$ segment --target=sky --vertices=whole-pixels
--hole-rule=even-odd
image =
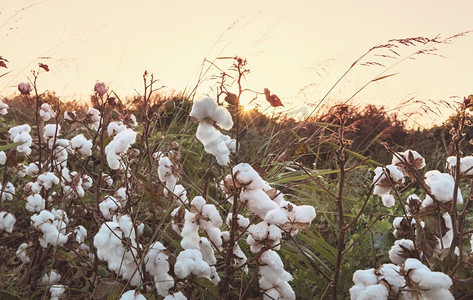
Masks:
[[[440,44],[432,43],[404,46],[398,43],[394,53],[385,48],[372,51],[337,82],[356,60],[370,49],[393,39],[420,37],[442,40],[450,36],[473,29],[471,19],[473,0],[447,1],[438,0],[396,1],[365,0],[355,1],[290,1],[272,0],[227,2],[223,1],[99,0],[5,0],[0,3],[0,55],[8,60],[9,74],[0,78],[0,97],[7,97],[15,93],[17,84],[31,77],[31,70],[37,69],[39,62],[49,64],[51,71],[40,75],[38,82],[39,89],[53,91],[62,99],[88,99],[96,82],[104,82],[121,97],[134,97],[143,90],[142,74],[146,70],[160,80],[157,85],[165,87],[159,91],[168,95],[193,89],[198,84],[197,97],[204,95],[215,96],[218,76],[223,69],[233,75],[229,69],[232,60],[217,58],[239,56],[247,59],[249,71],[243,83],[243,87],[260,93],[266,87],[279,96],[286,107],[272,110],[261,95],[251,104],[267,111],[283,111],[299,115],[310,112],[323,100],[325,107],[348,100],[353,105],[378,104],[407,117],[410,112],[422,111],[422,102],[442,116],[431,113],[421,118],[411,117],[411,121],[419,121],[422,125],[440,121],[450,113],[442,101],[452,104],[473,92],[473,33]],[[245,105],[255,97],[255,92],[247,92],[241,100]],[[429,54],[412,55],[417,51],[433,49],[437,50]],[[200,71],[208,69],[206,76],[198,82]],[[396,75],[377,81],[372,80],[390,74]],[[237,89],[234,83],[229,89],[235,93]],[[214,63],[203,63],[205,59]],[[325,100],[324,95],[331,90]]]

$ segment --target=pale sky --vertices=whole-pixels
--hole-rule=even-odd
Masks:
[[[0,4],[0,55],[8,60],[10,74],[0,79],[0,96],[5,97],[14,93],[18,82],[26,81],[31,69],[36,69],[39,61],[49,64],[52,72],[41,75],[39,80],[40,90],[54,90],[59,97],[88,99],[96,81],[103,81],[122,97],[136,95],[135,89],[142,92],[142,75],[145,69],[154,74],[166,88],[163,92],[191,90],[194,86],[204,58],[212,60],[220,56],[241,56],[248,60],[251,71],[244,84],[246,88],[259,91],[268,88],[279,96],[288,109],[302,111],[311,109],[308,105],[318,103],[323,96],[353,62],[370,48],[395,38],[448,36],[473,29],[473,1],[408,0],[392,1],[318,1],[227,1],[78,0],[3,0]],[[473,33],[453,40],[449,45],[437,45],[439,56],[422,55],[413,60],[408,59],[383,75],[400,72],[395,76],[371,84],[351,101],[355,104],[374,103],[393,108],[413,97],[418,100],[449,100],[453,96],[463,97],[473,92]],[[326,104],[343,101],[383,70],[380,66],[358,66],[332,91]],[[207,80],[200,84],[198,93],[213,96],[216,80]],[[399,61],[372,55],[366,61],[375,59],[388,67]],[[403,57],[420,49],[413,47],[395,48]],[[224,69],[228,67],[228,61],[217,60],[215,64]],[[263,110],[267,105],[262,97],[256,102]],[[210,74],[215,76],[219,71],[212,67]],[[242,101],[247,101],[255,95],[250,93]],[[37,57],[51,57],[47,61]]]

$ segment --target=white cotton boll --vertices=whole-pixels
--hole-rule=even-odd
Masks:
[[[121,208],[120,202],[118,200],[111,196],[106,196],[103,200],[99,205],[99,208],[102,214],[106,220],[108,220],[112,219],[113,215],[115,215],[118,209]]]
[[[187,202],[187,192],[183,186],[181,185],[176,185],[173,192],[175,196],[173,199],[175,200],[175,202],[179,207]]]
[[[27,124],[23,124],[23,125],[16,126],[9,129],[9,136],[11,140],[14,140],[15,137],[20,134],[24,132],[28,133],[31,131],[31,127]]]
[[[34,194],[27,197],[27,202],[25,208],[27,210],[31,212],[39,212],[45,208],[45,201],[41,196],[40,194]]]
[[[391,248],[389,252],[390,261],[399,266],[403,264],[405,262],[406,258],[407,257],[402,257],[408,254],[407,250],[408,251],[412,251],[415,250],[414,242],[411,240],[405,239],[401,239],[403,240],[396,240],[394,244]]]
[[[0,100],[0,114],[2,115],[6,115],[8,112],[8,108],[9,108],[8,104],[4,103],[2,103],[4,102]]]
[[[240,231],[246,230],[249,226],[250,224],[250,220],[247,218],[239,214],[238,214],[236,218],[238,229]],[[229,226],[231,226],[231,221],[233,217],[233,214],[231,213],[227,214],[226,223]]]
[[[199,122],[203,122],[207,119],[210,119],[216,122],[217,126],[223,129],[229,130],[233,127],[233,123],[232,118],[230,114],[227,109],[222,106],[218,106],[218,104],[211,98],[207,97],[194,102],[190,113],[190,117],[194,118]]]
[[[17,151],[24,154],[29,155],[31,154],[31,150],[30,146],[32,145],[32,138],[28,132],[22,132],[15,136],[15,138],[13,140],[14,143],[23,143],[20,145],[16,147]]]
[[[281,299],[281,295],[276,288],[271,288],[265,291],[264,290],[263,296],[263,300],[268,300]]]
[[[87,236],[87,230],[81,225],[78,226],[74,228],[74,232],[76,236],[76,241],[80,244],[84,243],[85,239]]]
[[[353,275],[353,282],[357,285],[362,285],[366,286],[378,284],[378,280],[373,268],[365,270],[357,270]]]
[[[468,156],[460,158],[460,174],[463,176],[472,176],[473,174],[473,156]],[[451,156],[447,158],[446,163],[446,169],[453,175],[455,171],[455,167],[457,163],[457,159],[456,156]]]
[[[146,299],[139,291],[131,290],[130,290],[124,293],[123,293],[119,300],[146,300]]]
[[[16,252],[17,257],[21,260],[23,264],[27,264],[31,262],[30,258],[27,255],[26,249],[28,248],[28,244],[26,243],[21,243]]]
[[[49,121],[50,119],[55,117],[56,115],[49,104],[45,103],[43,103],[40,108],[39,113],[40,116],[43,121]]]
[[[266,187],[266,183],[260,176],[252,167],[252,166],[246,163],[240,163],[232,169],[232,172],[236,182],[245,189],[248,190],[263,189]]]
[[[173,192],[176,185],[177,179],[177,178],[174,174],[174,166],[171,160],[167,157],[162,156],[159,160],[158,165],[158,176],[160,180],[160,181],[165,183],[166,187],[164,190],[164,194],[166,197],[169,192]]]
[[[225,142],[222,135],[215,127],[210,124],[206,122],[201,122],[198,126],[196,133],[197,139],[204,145],[204,149],[206,152],[215,156],[218,164],[221,165],[226,165],[230,162],[229,154],[230,156],[230,151]]]
[[[304,223],[311,223],[312,221],[316,216],[315,208],[313,206],[307,205],[302,205],[300,206],[296,206],[295,209],[295,222]]]
[[[168,273],[170,268],[169,266],[168,257],[165,252],[165,247],[159,242],[154,242],[150,247],[150,249],[146,255],[145,259],[146,269],[150,274],[150,275],[154,276],[155,286],[158,292],[161,296],[165,296],[168,294],[168,290],[174,286],[174,280]]]
[[[375,184],[374,193],[380,195],[384,195],[389,193],[391,186],[395,186],[404,183],[404,175],[401,170],[397,167],[393,165],[388,165],[384,168],[378,167],[374,170],[375,174],[373,180],[373,184]]]
[[[191,202],[191,205],[195,207],[198,211],[201,211],[203,206],[206,204],[206,200],[202,197],[200,196],[195,196]]]
[[[71,122],[76,120],[76,111],[65,111],[64,114],[64,120],[71,121]]]
[[[5,211],[1,211],[0,214],[0,230],[3,230],[9,233],[12,233],[13,228],[16,221],[16,219],[13,214],[9,213]]]
[[[252,253],[256,253],[260,251],[264,246],[271,247],[276,250],[280,249],[279,240],[281,237],[281,230],[277,226],[273,225],[269,225],[264,221],[263,221],[255,225],[251,225],[248,229],[249,234],[247,238],[247,241],[250,246],[250,250]]]
[[[454,297],[448,289],[430,289],[432,290],[425,291],[421,294],[423,295],[423,299],[435,299],[448,300],[452,300],[456,299]]]
[[[107,145],[105,149],[105,153],[107,157],[107,162],[110,168],[115,170],[119,169],[123,167],[120,161],[121,160],[120,155],[124,153],[129,149],[131,145],[135,143],[136,139],[137,132],[136,132],[131,129],[125,129],[116,135],[112,141]]]
[[[1,183],[0,184],[0,193],[3,189],[3,191],[1,195],[1,200],[2,202],[7,201],[12,201],[14,196],[16,192],[15,188],[11,182],[9,182],[5,185],[4,189]]]
[[[44,223],[48,222],[52,223],[53,222],[55,218],[53,214],[49,211],[45,210],[42,210],[39,214],[35,214],[30,218],[34,227],[37,229]]]
[[[61,276],[56,270],[52,270],[48,273],[46,273],[42,276],[41,281],[41,283],[44,285],[51,285],[58,284],[61,278]]]
[[[119,133],[127,128],[122,122],[110,122],[108,126],[107,127],[107,133],[109,137],[113,137]]]
[[[177,257],[176,262],[174,266],[174,271],[176,275],[180,278],[185,278],[192,274],[198,277],[206,278],[210,280],[211,274],[211,270],[209,265],[203,260],[202,255],[200,251],[195,249],[187,249],[179,253]]]
[[[125,187],[122,187],[118,189],[114,194],[115,199],[119,202],[121,207],[125,207],[127,202],[128,196],[127,198],[126,189]]]
[[[27,168],[26,171],[26,175],[33,177],[39,174],[39,168],[37,164],[35,163],[30,163]]]
[[[444,220],[447,231],[444,235],[441,240],[437,238],[438,239],[438,243],[436,246],[437,249],[443,249],[450,248],[453,238],[452,221],[450,215],[446,212],[442,214],[442,216]]]
[[[371,285],[366,287],[363,292],[362,291],[357,299],[360,300],[380,300],[384,299],[388,300],[389,292],[386,286],[382,284],[377,284],[375,285]]]
[[[248,207],[251,212],[259,216],[264,219],[265,215],[271,210],[280,208],[279,207],[276,202],[272,201],[270,197],[261,189],[249,190],[243,189],[240,195],[241,201],[246,202]]]
[[[51,296],[50,300],[56,300],[61,299],[58,297],[60,297],[65,293],[65,289],[64,285],[52,285],[49,290],[51,295]]]
[[[418,283],[419,287],[425,289],[440,289],[442,288],[449,289],[452,284],[451,278],[447,275],[441,272],[432,272],[427,268],[425,269],[416,269],[410,273],[409,272],[410,279],[417,283]]]
[[[58,124],[46,124],[44,127],[43,137],[46,139],[48,139],[56,137],[60,135],[61,126]]]
[[[100,111],[94,108],[90,108],[86,113],[86,116],[87,126],[91,129],[97,130],[100,124],[101,116]]]
[[[54,220],[62,221],[66,223],[66,224],[69,223],[69,220],[67,215],[66,212],[60,209],[53,209],[55,208],[51,209],[51,213],[54,217]]]
[[[428,171],[425,175],[425,183],[430,187],[432,195],[436,198],[435,199],[443,203],[447,203],[452,201],[453,193],[455,182],[452,176],[446,173],[441,173],[437,170]],[[458,191],[457,202],[458,204],[463,203],[463,198],[460,190],[458,187]]]
[[[381,195],[383,204],[386,207],[390,207],[394,206],[395,202],[395,197],[389,194]]]
[[[60,184],[59,183],[59,179],[54,173],[50,172],[46,172],[38,176],[37,182],[44,188],[47,190],[48,190],[54,185]]]
[[[404,166],[405,164],[404,160],[408,163],[416,170],[422,169],[425,165],[425,160],[417,151],[408,149],[404,152],[399,152],[395,154],[397,155],[393,155],[392,164],[393,165],[399,166],[402,170],[408,170],[408,168]]]
[[[82,176],[82,188],[85,190],[90,188],[93,184],[93,180],[89,175],[85,174],[83,175]]]
[[[181,241],[181,246],[185,249],[200,249],[200,239],[198,231],[199,230],[198,221],[194,219],[196,219],[196,214],[186,210],[185,215],[185,220],[183,228],[182,227],[181,235],[183,238]]]
[[[88,156],[92,155],[92,146],[93,146],[91,141],[86,139],[83,134],[79,134],[71,139],[70,144],[71,142],[71,148],[73,153],[77,153],[83,156]]]
[[[215,285],[217,285],[221,280],[215,266],[211,266],[210,269],[211,273],[210,277],[210,281]]]
[[[210,265],[215,265],[217,262],[214,251],[210,242],[207,238],[203,237],[201,237],[200,240],[200,251],[202,254],[204,262],[205,261]]]
[[[400,275],[400,267],[392,264],[383,264],[378,270],[378,276],[379,280],[383,280],[382,279],[386,280],[390,287],[393,294],[397,294],[400,288],[405,286],[405,279],[404,277]]]
[[[222,138],[226,146],[230,151],[230,152],[235,153],[236,151],[236,140],[231,138],[230,136],[226,135],[222,135]]]
[[[4,151],[0,151],[0,165],[4,165],[6,163],[7,159],[7,157]]]
[[[163,300],[187,300],[187,296],[186,298],[182,292],[178,292],[176,293],[170,294],[166,296]]]

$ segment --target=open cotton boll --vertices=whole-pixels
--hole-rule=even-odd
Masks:
[[[269,250],[261,254],[258,260],[259,265],[258,272],[261,276],[259,282],[260,288],[263,290],[268,290],[273,288],[277,290],[279,294],[276,299],[296,299],[295,294],[292,288],[287,281],[292,281],[292,276],[287,272],[283,268],[283,264],[278,254],[275,251]]]
[[[375,184],[374,193],[381,196],[388,194],[393,186],[401,185],[404,181],[404,175],[400,169],[393,165],[389,165],[384,168],[378,167],[374,170],[375,174],[373,180],[373,184]]]
[[[170,267],[169,268],[168,256],[165,252],[165,247],[159,242],[154,242],[150,247],[148,252],[145,257],[145,265],[146,269],[154,278],[156,288],[158,292],[161,296],[165,296],[168,294],[168,290],[174,286],[174,279],[168,274]]]
[[[85,119],[87,126],[91,129],[97,130],[100,124],[101,116],[100,111],[94,108],[90,108],[86,113],[86,119]]]
[[[462,176],[466,176],[468,177],[473,176],[473,156],[468,156],[460,158],[460,175]],[[447,158],[446,163],[446,168],[452,175],[455,174],[455,168],[457,164],[457,160],[456,156],[451,156]]]
[[[51,296],[50,300],[59,300],[61,296],[65,293],[65,289],[64,285],[51,285],[50,290],[49,289]]]
[[[239,214],[237,214],[236,219],[237,225],[237,229],[240,233],[244,231],[246,231],[250,224],[250,220],[247,218]],[[231,226],[231,222],[234,214],[230,213],[227,216],[226,220],[226,224],[229,226]]]
[[[430,187],[432,195],[434,196],[436,200],[445,203],[452,201],[453,193],[455,182],[452,176],[446,173],[442,173],[437,170],[430,170],[425,175],[425,183]],[[463,203],[463,198],[460,190],[458,187],[457,202],[458,204]]]
[[[79,244],[83,244],[87,235],[87,230],[81,225],[74,227],[74,232],[76,236],[76,240]]]
[[[183,204],[187,203],[187,192],[183,186],[181,185],[176,185],[173,192],[174,196],[173,198],[176,205],[180,206]]]
[[[255,225],[250,225],[248,229],[249,234],[247,238],[247,242],[250,246],[250,251],[253,253],[257,253],[264,247],[270,247],[273,249],[278,250],[280,249],[280,245],[281,231],[276,225],[268,224],[265,220]]]
[[[270,211],[274,209],[278,209],[279,207],[276,202],[272,201],[270,197],[261,189],[257,189],[253,190],[243,189],[240,195],[240,200],[246,203],[250,211],[264,219],[266,214]]]
[[[21,260],[23,264],[27,264],[31,262],[30,258],[27,256],[27,252],[28,244],[26,243],[21,243],[16,252],[17,257]]]
[[[50,172],[46,172],[38,176],[37,181],[40,185],[41,186],[47,190],[48,190],[54,185],[60,184],[59,183],[59,179],[54,173]]]
[[[375,273],[374,267],[370,269],[364,270],[357,270],[353,275],[353,282],[357,285],[361,285],[366,286],[373,285],[378,283],[378,279]]]
[[[184,225],[181,232],[181,236],[184,238],[181,241],[181,246],[185,249],[200,249],[200,237],[198,231],[199,229],[198,220],[196,220],[196,214],[186,210],[185,213],[185,220]]]
[[[0,165],[4,165],[6,163],[7,159],[7,157],[4,151],[0,151]]]
[[[221,165],[227,165],[230,160],[229,156],[231,151],[227,146],[222,134],[213,126],[206,122],[201,122],[198,126],[196,133],[197,139],[204,145],[204,149],[206,152],[215,156],[218,164]]]
[[[2,202],[7,201],[12,201],[14,196],[16,192],[15,188],[11,182],[8,182],[5,186],[4,188],[0,182],[0,186],[1,200]]]
[[[122,187],[118,189],[114,194],[115,199],[119,202],[121,207],[125,207],[128,199],[126,192],[126,188],[124,187]]]
[[[408,149],[404,152],[397,152],[394,156],[393,154],[392,165],[396,166],[406,175],[410,173],[409,168],[406,164],[408,164],[412,169],[417,170],[421,169],[426,166],[425,165],[425,160],[417,151]]]
[[[127,128],[116,135],[112,141],[105,147],[105,153],[107,157],[107,162],[110,168],[114,170],[121,169],[123,168],[121,161],[120,155],[125,153],[131,146],[131,145],[135,143],[136,139],[137,132]]]
[[[118,121],[119,122],[110,122],[108,126],[107,127],[107,134],[109,137],[113,137],[119,133],[127,128],[123,123]]]
[[[247,190],[264,189],[266,185],[266,183],[260,176],[252,167],[252,166],[246,163],[240,163],[232,169],[233,176],[238,185],[242,187]],[[230,183],[232,181],[231,176],[229,179]]]
[[[54,138],[60,135],[61,126],[58,124],[46,124],[44,127],[43,137],[46,139]]]
[[[194,101],[191,112],[190,111],[190,116],[199,122],[202,122],[208,119],[215,121],[216,125],[225,130],[229,130],[233,127],[233,123],[231,115],[225,107],[219,106],[214,99],[207,97],[196,101]]]
[[[9,108],[8,104],[7,104],[0,100],[0,114],[2,115],[6,115],[8,112],[8,108]]]
[[[173,293],[166,296],[163,300],[187,300],[187,296],[186,298],[182,292],[176,292],[178,293]]]
[[[49,272],[44,274],[41,279],[41,283],[44,285],[51,285],[58,284],[61,278],[61,275],[56,271],[58,270],[52,270]]]
[[[382,197],[382,201],[384,206],[386,207],[390,207],[394,206],[395,202],[395,199],[393,195],[388,194],[384,194],[380,197]]]
[[[103,200],[99,205],[99,208],[101,212],[105,219],[110,220],[112,219],[113,215],[115,215],[118,209],[121,208],[121,204],[118,200],[111,196],[106,196]]]
[[[20,145],[16,147],[17,151],[23,153],[27,155],[31,154],[31,150],[30,147],[32,144],[32,138],[29,133],[31,131],[31,127],[27,124],[23,124],[25,125],[21,125],[10,128],[9,132],[9,136],[11,140],[15,143],[23,143]]]
[[[356,299],[361,300],[375,300],[388,299],[389,293],[388,288],[383,284],[377,284],[375,285],[371,285],[366,287],[359,295]]]
[[[158,176],[161,182],[165,183],[166,188],[164,190],[164,195],[167,196],[169,192],[173,192],[176,185],[178,179],[176,175],[177,175],[178,171],[172,162],[168,157],[164,156],[163,156],[159,159],[158,166]]]
[[[72,138],[70,142],[71,144],[72,153],[77,153],[83,156],[88,156],[92,155],[92,146],[93,146],[91,141],[85,138],[83,134],[80,134]]]
[[[441,272],[432,272],[428,267],[424,265],[418,260],[414,258],[409,258],[405,261],[403,269],[407,272],[411,271],[408,273],[411,280],[419,285],[420,288],[433,290],[438,289],[449,289],[452,284],[451,278],[447,275]]]
[[[210,242],[207,238],[201,236],[200,241],[200,247],[199,249],[202,254],[203,260],[206,262],[210,265],[215,265],[217,262],[214,251]]]
[[[437,250],[443,249],[450,248],[453,238],[452,221],[450,215],[446,212],[442,214],[442,217],[444,221],[447,231],[441,239],[437,238],[438,240],[436,247]]]
[[[176,262],[174,266],[174,271],[177,276],[182,279],[187,277],[192,274],[198,277],[206,278],[210,280],[211,274],[210,266],[203,259],[202,254],[199,250],[193,249],[187,249],[179,253],[177,257]]]
[[[38,164],[33,162],[28,165],[26,171],[26,175],[33,177],[39,174],[39,169]]]
[[[119,300],[146,300],[146,299],[139,291],[131,290],[130,290],[124,293],[123,293]]]
[[[34,194],[27,197],[27,202],[25,208],[27,210],[31,212],[39,212],[45,208],[45,201],[41,196],[40,194]]]
[[[393,264],[383,264],[377,271],[379,280],[386,280],[390,287],[392,292],[392,294],[397,295],[398,292],[401,287],[405,286],[405,279],[404,277],[400,275],[400,267]]]
[[[3,230],[9,233],[12,233],[13,228],[16,221],[16,219],[13,214],[9,213],[5,211],[1,211],[0,214],[0,230]]]
[[[50,105],[46,103],[43,103],[40,108],[39,113],[40,116],[43,121],[48,121],[52,118],[55,118],[56,114],[55,113],[52,109]]]
[[[414,242],[411,240],[406,239],[402,239],[400,240],[396,240],[394,244],[389,251],[389,257],[391,261],[395,264],[399,266],[403,264],[407,258],[409,258],[411,254],[412,253],[410,252],[415,250]]]

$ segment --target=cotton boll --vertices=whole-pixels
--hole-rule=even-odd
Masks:
[[[39,113],[40,116],[43,121],[49,121],[50,119],[55,117],[56,115],[49,104],[45,103],[43,103],[40,108]]]
[[[83,174],[82,177],[82,188],[85,190],[90,188],[93,184],[93,180],[89,175],[85,174]]]
[[[113,137],[119,133],[127,128],[122,122],[110,122],[108,126],[107,127],[107,133],[109,137]]]
[[[32,138],[29,133],[31,131],[31,127],[27,124],[23,124],[25,125],[21,125],[10,128],[9,132],[9,136],[11,140],[15,143],[23,143],[20,145],[16,147],[18,148],[16,148],[18,152],[23,153],[27,155],[31,154],[31,150],[30,147],[32,144]]]
[[[168,274],[170,268],[169,267],[168,257],[165,251],[165,247],[159,242],[154,242],[150,247],[150,249],[145,258],[146,265],[146,269],[154,278],[156,288],[158,292],[161,296],[165,296],[168,294],[168,290],[174,286],[174,281],[172,277]]]
[[[195,119],[201,123],[208,119],[215,121],[216,125],[225,130],[229,130],[233,127],[233,122],[230,114],[227,109],[222,106],[218,106],[218,104],[211,98],[208,97],[201,99],[194,102],[189,116]]]
[[[373,181],[375,185],[374,193],[381,196],[389,193],[392,186],[401,185],[404,181],[404,175],[400,169],[393,165],[389,165],[384,168],[378,167],[374,170],[375,174]]]
[[[4,165],[6,163],[7,159],[7,157],[4,151],[0,151],[0,165]]]
[[[187,192],[183,186],[181,185],[176,185],[173,192],[174,196],[173,198],[178,206],[180,206],[183,204],[187,203]]]
[[[127,196],[126,192],[126,188],[122,187],[118,189],[114,194],[115,199],[119,201],[121,207],[125,207],[127,202],[128,197]]]
[[[460,175],[468,177],[473,176],[473,156],[468,156],[460,158]],[[447,158],[446,163],[446,168],[452,175],[455,174],[455,168],[457,164],[457,160],[456,156],[451,156]]]
[[[65,289],[64,285],[51,285],[50,290],[49,289],[51,296],[50,300],[59,300],[61,296],[65,293]]]
[[[202,253],[203,259],[206,262],[210,265],[215,265],[217,262],[214,251],[210,242],[207,238],[203,237],[201,237],[200,240],[200,252]]]
[[[197,139],[204,145],[204,149],[206,152],[215,156],[218,164],[221,165],[227,165],[230,160],[229,155],[231,151],[227,146],[223,138],[223,135],[214,127],[210,124],[206,122],[201,122],[198,126],[196,134]]]
[[[92,155],[92,146],[93,146],[91,141],[86,139],[83,134],[80,134],[72,138],[70,142],[71,144],[72,153],[76,153],[82,156],[86,157]]]
[[[6,115],[8,112],[8,108],[9,108],[8,104],[4,103],[2,103],[4,102],[0,100],[0,114],[2,115]]]
[[[131,145],[135,143],[136,139],[137,132],[136,132],[131,129],[125,129],[116,135],[112,141],[105,147],[105,153],[107,157],[107,162],[110,168],[115,170],[124,168],[120,155],[124,154],[129,149]]]
[[[452,201],[453,193],[455,182],[452,176],[446,173],[441,173],[437,170],[428,171],[425,175],[425,183],[430,187],[432,195],[434,195],[435,199],[443,203],[447,203]],[[460,189],[458,189],[457,203],[463,203],[463,200]]]
[[[386,195],[382,195],[382,201],[384,206],[386,207],[390,207],[394,206],[395,202],[395,198],[392,195],[388,194],[384,194]]]
[[[450,215],[446,212],[442,214],[443,221],[444,220],[447,231],[441,239],[442,240],[438,239],[438,243],[436,247],[437,250],[443,249],[450,248],[453,238],[452,221]]]
[[[39,168],[37,164],[33,162],[29,164],[26,170],[26,175],[33,177],[39,174]]]
[[[111,196],[106,196],[103,201],[99,204],[99,208],[101,212],[105,219],[110,220],[117,211],[121,206],[119,201],[113,197]]]
[[[396,240],[394,244],[391,248],[389,252],[390,261],[399,266],[403,264],[410,253],[410,251],[414,251],[415,249],[414,242],[411,240],[405,239],[401,239],[403,240]]]
[[[177,170],[172,161],[167,157],[164,156],[159,159],[158,168],[158,176],[161,182],[165,183],[166,187],[164,190],[164,194],[166,197],[169,192],[173,192],[177,181],[177,177],[176,176]]]
[[[119,300],[146,300],[146,299],[139,291],[131,290],[130,290],[124,293],[123,293]]]
[[[165,297],[164,300],[187,300],[187,296],[186,298],[182,292],[178,292],[176,293],[170,294]]]
[[[196,214],[186,210],[185,215],[185,219],[184,226],[182,229],[181,235],[183,238],[181,241],[181,246],[185,249],[200,249],[200,239],[198,231],[199,229],[198,222],[196,219]]]
[[[101,116],[100,111],[94,108],[90,108],[86,113],[86,117],[85,122],[86,122],[88,127],[91,129],[97,130],[100,124]]]
[[[392,264],[383,264],[378,270],[378,276],[379,280],[385,280],[389,285],[393,294],[397,294],[400,288],[404,286],[405,286],[405,279],[404,277],[400,275],[400,267]]]
[[[16,221],[16,219],[13,214],[9,213],[5,211],[1,211],[0,214],[0,230],[3,230],[9,233],[12,233],[13,227]]]
[[[41,281],[41,283],[44,285],[51,285],[58,284],[61,278],[61,276],[56,270],[52,270],[48,273],[46,273],[42,276]]]
[[[241,200],[245,202],[246,200],[247,205],[251,212],[259,216],[264,219],[265,215],[271,210],[279,208],[275,201],[272,201],[270,198],[264,191],[260,189],[254,190],[243,190],[240,195]]]
[[[232,172],[238,185],[243,187],[244,189],[249,190],[263,189],[266,185],[265,181],[261,178],[259,174],[252,168],[252,166],[246,163],[240,163],[232,169]],[[232,180],[230,177],[230,183]]]
[[[46,124],[44,127],[43,137],[47,140],[47,139],[54,138],[60,135],[61,126],[58,124]]]
[[[177,257],[176,262],[174,266],[174,271],[176,275],[180,278],[185,278],[192,274],[198,277],[206,278],[210,280],[211,274],[212,273],[209,265],[203,260],[202,255],[200,251],[195,249],[187,249],[179,253]]]
[[[393,154],[392,165],[398,166],[397,167],[405,174],[409,174],[409,168],[406,164],[410,165],[412,169],[417,170],[421,169],[426,166],[425,165],[425,160],[417,151],[408,149],[404,152],[399,152],[394,155]]]
[[[378,280],[374,271],[374,267],[370,269],[364,270],[357,270],[353,275],[353,282],[357,285],[361,285],[365,286],[374,285],[378,283]]]
[[[362,293],[360,293],[359,297],[356,299],[361,300],[379,300],[384,299],[388,300],[389,292],[387,288],[384,284],[377,284],[375,285],[371,285],[366,287]]]
[[[26,243],[21,243],[16,252],[17,257],[21,260],[23,264],[27,264],[31,262],[30,258],[27,256],[27,252],[26,249],[28,248],[28,244]]]
[[[1,201],[3,202],[6,201],[12,201],[14,196],[16,192],[15,188],[11,182],[8,182],[5,186],[4,188],[0,182]]]
[[[31,212],[39,212],[45,208],[45,201],[41,196],[40,194],[34,194],[27,197],[27,202],[25,208],[27,210]]]

